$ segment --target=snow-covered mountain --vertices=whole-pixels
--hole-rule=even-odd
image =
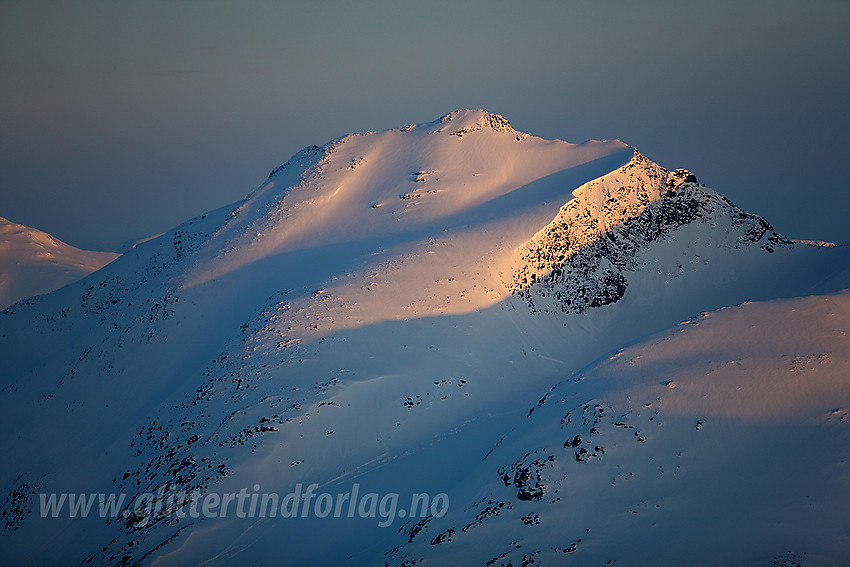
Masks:
[[[736,517],[742,556],[794,561],[780,534],[821,529],[849,499],[846,452],[846,296],[778,301],[782,298],[838,292],[848,287],[848,249],[786,240],[761,217],[743,212],[684,170],[667,171],[620,141],[562,142],[519,133],[500,115],[464,109],[431,123],[351,136],[301,150],[244,200],[198,217],[131,250],[92,277],[0,313],[0,350],[4,363],[0,449],[12,458],[2,472],[2,548],[17,563],[148,564],[344,563],[357,564],[538,564],[640,558],[659,548],[687,563],[690,551],[722,537],[720,512]],[[770,480],[772,489],[794,491],[818,481],[804,497],[775,500],[770,490],[735,499],[724,493],[736,467],[750,484],[769,462],[786,465],[783,455],[750,450],[763,443],[814,459]],[[115,518],[44,513],[42,499],[54,494],[125,494]],[[415,516],[412,508],[371,510],[368,497],[346,513],[357,492],[411,499],[414,492],[448,504]],[[810,534],[792,549],[828,561],[849,550],[846,540]],[[297,518],[257,510],[315,483]],[[743,526],[752,508],[784,513],[781,530],[769,522]],[[780,371],[795,364],[815,368],[807,388]],[[674,547],[652,522],[696,535]],[[767,302],[708,319],[697,315],[746,301]],[[738,422],[746,422],[743,442],[715,446]],[[194,494],[219,501],[204,513],[188,513]],[[656,463],[680,477],[669,485],[649,475]],[[626,373],[623,353],[655,361]],[[689,506],[724,503],[703,521]],[[769,334],[753,334],[745,321],[758,318]],[[326,498],[336,498],[337,511],[320,518]],[[664,514],[651,518],[649,506],[662,505]],[[659,331],[649,342],[617,350]],[[235,501],[229,513],[221,514],[223,501]]]
[[[42,231],[14,223],[0,216],[0,310],[20,300],[52,291],[78,280],[112,261],[120,255],[113,253],[82,250],[69,245]]]

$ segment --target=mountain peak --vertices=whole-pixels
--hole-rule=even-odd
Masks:
[[[519,133],[514,129],[506,118],[498,114],[495,114],[483,109],[459,109],[459,110],[449,113],[439,119],[440,124],[450,124],[450,134],[459,136],[485,128],[489,128],[497,132],[515,134],[519,134],[518,140],[526,137],[526,134]]]
[[[47,233],[40,230],[16,223],[0,216],[0,310],[4,309],[17,301],[58,289],[85,276],[101,268],[119,256],[114,253],[83,250],[67,244]]]

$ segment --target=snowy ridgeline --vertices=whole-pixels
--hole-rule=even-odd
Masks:
[[[848,295],[848,249],[785,240],[763,218],[743,212],[684,170],[667,171],[619,141],[572,144],[517,133],[504,118],[482,111],[457,111],[434,122],[378,133],[352,135],[297,153],[242,202],[207,213],[132,249],[100,271],[56,292],[14,305],[0,314],[0,350],[4,359],[2,448],[17,458],[3,470],[2,546],[15,561],[132,564],[261,563],[284,557],[293,562],[372,564],[627,564],[664,563],[827,564],[850,553],[839,512],[848,507]],[[100,510],[99,494],[115,494],[114,514],[71,517],[69,495],[94,495],[92,510]],[[41,495],[55,507],[43,517]]]

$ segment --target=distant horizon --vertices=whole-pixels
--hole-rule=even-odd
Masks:
[[[786,238],[850,243],[850,197],[844,167],[850,143],[850,78],[844,71],[850,51],[850,6],[840,2],[731,2],[697,6],[665,1],[584,5],[538,1],[521,5],[502,2],[430,3],[426,6],[381,3],[243,3],[127,5],[98,1],[79,6],[50,1],[0,3],[0,184],[0,217],[42,230],[78,248],[108,251],[167,230],[192,217],[239,200],[261,184],[268,172],[300,149],[348,134],[431,121],[458,108],[482,108],[507,118],[517,130],[552,140],[620,139],[667,169],[685,168],[746,211],[764,216]]]

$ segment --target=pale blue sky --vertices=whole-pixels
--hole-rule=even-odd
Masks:
[[[127,241],[165,230],[194,215],[242,198],[299,148],[348,133],[429,121],[460,107],[484,108],[505,115],[517,129],[545,137],[579,141],[618,137],[667,168],[685,167],[746,210],[762,214],[787,236],[850,242],[850,186],[845,169],[850,155],[850,38],[850,1],[654,2],[475,1],[455,2],[86,1],[64,2],[0,0],[0,216],[45,230],[79,247],[112,250]]]

